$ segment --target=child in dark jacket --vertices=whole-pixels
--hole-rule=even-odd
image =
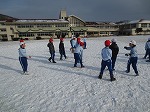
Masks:
[[[51,56],[48,60],[51,62],[51,59],[53,63],[56,63],[54,57],[55,59],[55,49],[53,43],[53,38],[50,38],[49,40],[49,44],[48,42],[47,47],[49,47],[49,51]]]
[[[109,47],[111,42],[108,40],[105,41],[105,46],[102,50],[101,53],[102,59],[101,66],[101,70],[99,75],[99,79],[102,79],[103,73],[106,66],[108,67],[110,74],[110,79],[111,81],[115,81],[116,80],[113,75],[112,64],[111,60],[112,56],[112,52],[110,48]]]
[[[64,39],[62,38],[60,38],[59,49],[60,56],[60,60],[62,60],[62,56],[66,57],[64,58],[66,59],[67,58],[65,53],[64,42],[63,44]]]
[[[145,45],[145,48],[146,52],[144,58],[145,60],[148,54],[149,57],[149,61],[148,59],[146,62],[150,62],[150,38],[148,38],[148,40]]]
[[[20,48],[18,49],[19,55],[19,60],[23,70],[23,74],[25,75],[29,75],[28,71],[27,70],[28,64],[27,59],[32,57],[30,55],[29,57],[26,53],[26,49],[25,48],[26,46],[23,40],[21,41],[20,42]]]
[[[136,74],[136,76],[139,76],[137,68],[137,64],[138,56],[136,46],[136,41],[132,40],[131,42],[130,40],[129,47],[125,46],[124,48],[127,50],[130,50],[130,52],[131,53],[127,54],[124,55],[129,56],[129,60],[128,60],[126,73],[129,73],[130,71],[130,66],[132,63],[132,66],[134,70],[134,71]]]
[[[112,39],[111,41],[112,43],[109,48],[112,50],[112,59],[111,57],[112,61],[112,70],[116,70],[114,69],[115,65],[115,64],[119,50],[119,48],[117,44],[116,43],[117,40],[116,39]]]

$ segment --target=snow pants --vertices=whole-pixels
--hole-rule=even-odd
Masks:
[[[27,63],[27,58],[25,57],[19,57],[19,60],[23,70],[23,72],[27,72],[28,62]]]
[[[138,57],[132,57],[128,60],[127,67],[127,72],[130,72],[130,67],[131,63],[134,70],[135,73],[138,74],[137,67],[137,63]]]
[[[110,59],[105,61],[103,60],[102,59],[101,66],[100,75],[103,75],[104,70],[107,65],[110,75],[110,78],[113,77],[112,63]]]
[[[112,70],[114,70],[116,59],[118,57],[114,57],[110,58],[112,59]]]
[[[59,51],[60,55],[60,59],[61,61],[63,56],[64,56],[66,60],[66,55],[65,51]]]
[[[82,56],[78,53],[74,53],[74,57],[75,61],[74,67],[76,67],[78,62],[80,62],[82,68],[83,64],[82,63]]]

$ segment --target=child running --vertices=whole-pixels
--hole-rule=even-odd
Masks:
[[[127,54],[124,55],[129,56],[129,60],[128,60],[126,73],[129,73],[130,71],[130,66],[132,63],[132,66],[137,77],[138,76],[139,76],[138,72],[137,67],[138,56],[136,46],[136,41],[132,40],[131,42],[130,40],[129,47],[125,46],[124,48],[127,50],[130,50],[130,52],[131,53]]]

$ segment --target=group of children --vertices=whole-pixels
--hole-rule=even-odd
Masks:
[[[115,81],[116,79],[114,76],[113,72],[115,69],[115,64],[117,57],[117,56],[119,52],[119,48],[116,42],[117,40],[115,39],[110,40],[106,40],[104,43],[105,47],[101,50],[101,57],[102,57],[100,73],[98,77],[100,79],[102,79],[103,73],[105,69],[106,65],[107,66],[110,74],[110,79],[111,81]],[[80,63],[82,69],[82,67],[84,67],[82,60],[83,54],[83,49],[86,49],[85,42],[87,41],[81,41],[81,39],[79,35],[75,36],[77,37],[72,37],[71,41],[70,39],[71,49],[70,49],[74,55],[75,62],[74,63],[74,67],[77,67],[77,63]],[[137,71],[137,66],[138,56],[136,46],[136,41],[133,40],[129,42],[129,46],[125,46],[124,49],[129,50],[131,52],[124,55],[129,56],[129,60],[128,60],[126,73],[129,73],[130,71],[130,66],[132,63],[132,66],[137,77],[138,75],[139,77],[138,69]],[[27,75],[28,74],[27,69],[28,64],[27,61],[28,58],[31,58],[31,56],[27,56],[26,52],[25,47],[26,46],[24,41],[22,40],[20,40],[19,56],[19,60],[23,70],[23,73]],[[49,49],[50,55],[51,55],[49,59],[48,59],[51,63],[51,59],[53,63],[57,63],[55,61],[55,49],[53,43],[53,38],[50,38],[48,43],[47,46]],[[65,53],[64,40],[64,38],[60,38],[59,49],[60,56],[60,60],[62,60],[63,55],[66,60],[67,57]],[[146,50],[146,52],[149,56],[150,59],[150,38],[149,38],[145,46]],[[144,58],[146,58],[145,56]]]

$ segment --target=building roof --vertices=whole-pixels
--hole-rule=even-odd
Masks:
[[[150,20],[146,20],[142,19],[141,20],[137,20],[131,21],[127,24],[131,24],[142,23],[150,23]]]
[[[85,23],[83,20],[78,17],[74,15],[70,15],[69,17],[74,17],[78,19],[84,23]]]
[[[59,22],[68,23],[68,21],[61,19],[22,19],[15,21],[17,22],[21,22],[19,23],[26,22],[55,22],[53,23]]]

